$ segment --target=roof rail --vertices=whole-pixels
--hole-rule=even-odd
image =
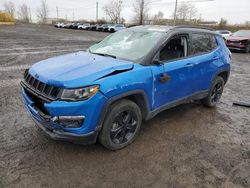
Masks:
[[[174,28],[190,28],[203,29],[213,31],[214,31],[216,30],[208,27],[200,26],[186,25],[180,25],[178,26],[174,26]]]

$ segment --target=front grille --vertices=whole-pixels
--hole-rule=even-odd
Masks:
[[[238,44],[241,42],[239,41],[232,41],[228,40],[227,42],[229,43]]]
[[[46,98],[53,100],[54,100],[58,99],[61,89],[44,83],[33,77],[27,70],[24,74],[24,80],[25,82],[34,92],[43,96]]]
[[[49,114],[44,106],[45,101],[35,95],[31,92],[29,90],[25,89],[25,92],[28,97],[32,100],[34,104],[32,105],[38,110],[40,111],[38,112],[41,112],[46,115],[50,115]]]

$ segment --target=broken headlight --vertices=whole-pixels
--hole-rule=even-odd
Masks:
[[[84,88],[74,89],[64,89],[62,93],[61,98],[63,100],[76,101],[85,100],[91,97],[96,94],[99,90],[99,86],[97,85],[93,85],[95,86],[89,86]]]

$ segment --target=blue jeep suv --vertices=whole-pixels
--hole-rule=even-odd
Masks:
[[[23,100],[37,126],[53,139],[70,141],[76,143],[95,143],[97,139],[105,147],[112,150],[120,149],[133,142],[138,134],[143,120],[148,120],[160,112],[177,105],[195,100],[201,100],[207,107],[214,107],[218,102],[222,94],[224,86],[228,79],[230,71],[230,63],[231,55],[222,37],[215,32],[207,29],[194,27],[146,26],[136,26],[110,35],[100,42],[92,46],[85,52],[81,51],[48,59],[35,64],[30,69],[25,71],[24,78],[21,82]]]

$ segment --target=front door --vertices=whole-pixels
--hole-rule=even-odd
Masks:
[[[187,59],[188,53],[188,35],[180,35],[176,36],[173,36],[159,52],[158,57],[159,63],[152,66],[152,70],[154,77],[154,101],[153,106],[154,110],[158,109],[158,108],[169,104],[174,103],[182,99],[183,99],[192,94],[192,85],[194,80],[193,73],[193,68],[194,64]]]

